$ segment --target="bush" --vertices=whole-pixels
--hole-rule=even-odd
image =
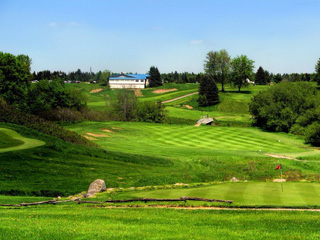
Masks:
[[[305,139],[306,143],[309,143],[315,146],[320,146],[320,123],[318,122],[314,122],[306,128]]]
[[[166,117],[166,113],[164,104],[161,103],[161,101],[156,101],[158,102],[143,102],[139,103],[137,111],[137,120],[143,122],[149,122],[162,123],[164,122]]]
[[[10,123],[24,126],[46,134],[54,136],[68,142],[85,145],[95,146],[95,144],[86,139],[80,135],[72,131],[64,129],[64,128],[52,122],[46,120],[34,115],[30,114],[24,113],[13,107],[6,104],[0,97],[0,122]]]

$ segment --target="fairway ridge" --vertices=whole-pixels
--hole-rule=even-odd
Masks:
[[[17,133],[17,132],[10,129],[4,128],[0,128],[0,132],[4,133],[6,135],[10,138],[14,140],[19,140],[19,144],[14,144],[11,146],[6,147],[4,148],[0,148],[0,153],[22,150],[26,149],[33,148],[41,146],[45,144],[45,142],[41,141],[36,139],[26,138]]]

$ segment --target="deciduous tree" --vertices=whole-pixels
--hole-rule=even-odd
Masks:
[[[213,77],[217,82],[221,83],[222,87],[221,91],[224,91],[224,84],[226,83],[226,79],[230,71],[230,59],[231,59],[227,51],[223,49],[219,51],[212,51],[207,54],[205,62],[204,67],[205,72]]]
[[[231,62],[232,73],[232,77],[231,81],[234,85],[238,87],[238,91],[240,92],[242,86],[244,86],[248,85],[248,83],[247,79],[250,79],[253,75],[254,61],[249,59],[246,55],[240,55],[242,56],[235,57]]]

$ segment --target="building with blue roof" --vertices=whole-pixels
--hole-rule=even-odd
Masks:
[[[144,88],[149,85],[149,79],[150,75],[148,74],[126,74],[122,73],[120,74],[111,76],[109,79],[109,84],[110,88]]]

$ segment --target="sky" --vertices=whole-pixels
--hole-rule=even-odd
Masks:
[[[272,73],[311,73],[315,71],[315,65],[320,57],[320,0],[314,0],[40,0],[0,0],[0,51],[15,54],[24,54],[32,58],[32,71],[57,70],[68,72],[78,70],[96,72],[106,70],[114,72],[131,72],[146,73],[152,66],[156,66],[161,73],[177,72],[203,72],[203,64],[208,52],[226,49],[232,57],[246,55],[255,62],[255,71],[260,66]]]

